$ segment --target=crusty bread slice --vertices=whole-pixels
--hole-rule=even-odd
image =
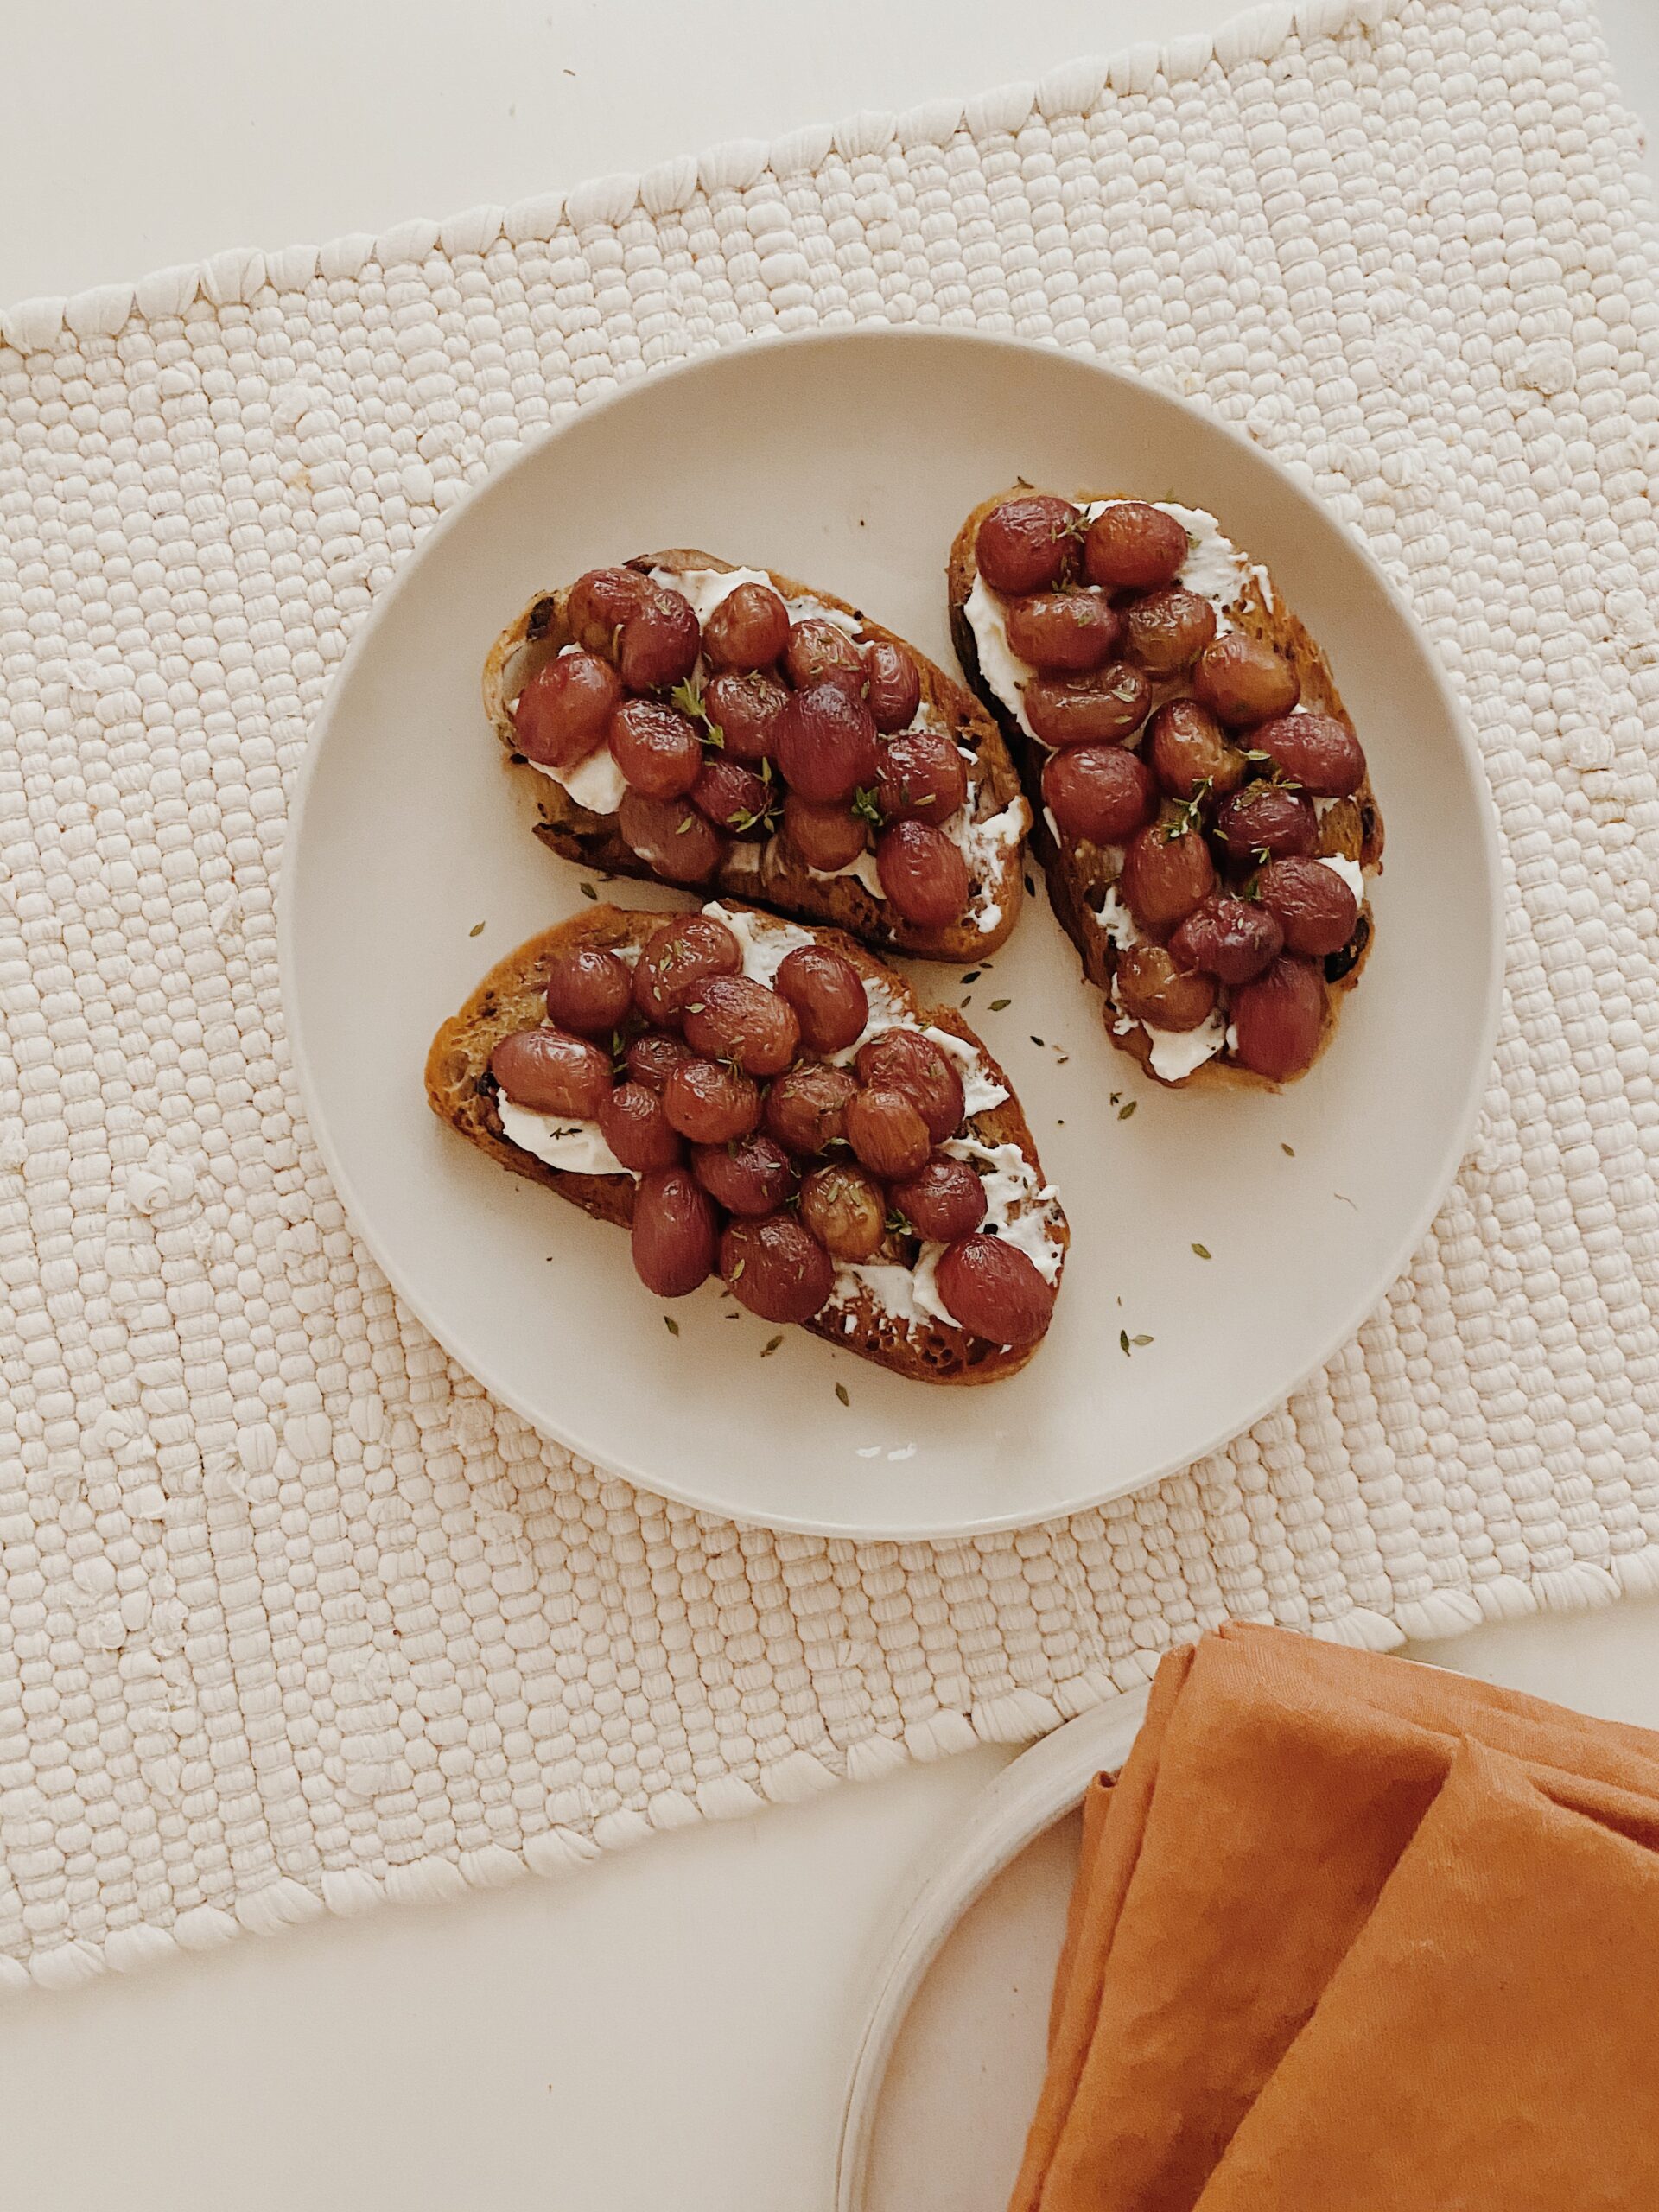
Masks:
[[[952,544],[946,569],[950,618],[954,646],[967,679],[995,720],[1021,776],[1034,817],[1030,848],[1044,869],[1051,904],[1081,956],[1084,975],[1108,998],[1117,955],[1096,912],[1113,876],[1102,849],[1079,842],[1063,848],[1045,815],[1040,778],[1048,753],[1028,737],[981,675],[976,639],[965,610],[977,573],[976,550],[979,527],[995,506],[1030,487],[1016,484],[982,501],[967,518]],[[1279,599],[1263,569],[1252,567],[1241,595],[1227,610],[1235,628],[1269,644],[1296,667],[1305,706],[1348,721],[1329,664],[1302,624]],[[1368,874],[1381,870],[1384,841],[1382,820],[1369,778],[1354,797],[1331,807],[1322,818],[1319,852],[1357,861]],[[1152,1039],[1139,1022],[1118,1033],[1109,1018],[1105,1026],[1115,1045],[1138,1060],[1154,1079],[1168,1088],[1242,1087],[1274,1090],[1283,1087],[1240,1065],[1228,1051],[1216,1055],[1179,1082],[1171,1082],[1149,1065]],[[1327,1049],[1338,1026],[1343,996],[1358,983],[1374,938],[1374,919],[1369,899],[1363,903],[1349,955],[1332,956],[1325,963],[1325,1017],[1316,1060]],[[1151,711],[1191,689],[1184,677],[1153,682]],[[1070,495],[1078,505],[1134,495],[1081,490]]]
[[[792,919],[836,925],[876,948],[963,964],[988,957],[1004,943],[1017,919],[1024,884],[1024,844],[1009,851],[990,889],[998,919],[983,931],[969,917],[946,929],[928,930],[906,921],[850,874],[816,874],[789,853],[781,837],[765,843],[734,842],[705,893],[752,900]],[[535,834],[555,851],[607,874],[659,880],[621,839],[616,816],[591,813],[519,754],[509,705],[537,666],[571,641],[565,617],[569,586],[537,595],[499,637],[486,658],[483,677],[484,703],[492,726],[518,772],[534,779],[539,815]],[[806,598],[860,621],[861,639],[901,645],[920,668],[923,703],[939,714],[960,745],[976,755],[976,819],[988,820],[1020,795],[1021,783],[997,726],[969,690],[911,645],[849,603],[821,589],[766,569],[775,589],[787,600]],[[638,556],[626,565],[641,571],[730,573],[735,564],[693,548]]]
[[[667,917],[602,904],[527,941],[492,969],[457,1014],[442,1023],[430,1048],[424,1073],[429,1102],[435,1114],[509,1170],[550,1188],[597,1218],[624,1227],[632,1222],[634,1182],[626,1175],[593,1175],[555,1168],[512,1143],[502,1130],[489,1064],[494,1046],[508,1035],[545,1020],[544,989],[550,957],[579,944],[607,950],[642,946]],[[997,1381],[1023,1367],[1039,1346],[1001,1347],[937,1322],[899,1325],[864,1292],[804,1325],[816,1335],[896,1372],[929,1382],[971,1384]],[[946,1030],[979,1050],[990,1078],[1010,1094],[1001,1105],[969,1116],[963,1131],[988,1146],[1016,1145],[1042,1184],[1036,1143],[1007,1077],[979,1038],[950,1007],[924,1007],[905,980],[842,932],[817,928],[816,938],[913,1010],[918,1024]],[[1053,1236],[1065,1251],[1070,1234],[1057,1207]]]

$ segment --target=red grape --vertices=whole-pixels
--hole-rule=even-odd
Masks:
[[[1176,824],[1160,822],[1143,829],[1129,843],[1119,885],[1120,895],[1141,930],[1154,938],[1165,938],[1216,890],[1216,871],[1203,836],[1193,829],[1172,836]]]
[[[1364,782],[1366,766],[1364,753],[1352,730],[1337,716],[1314,712],[1296,712],[1271,719],[1251,732],[1250,747],[1267,755],[1278,771],[1314,798],[1343,798],[1351,795]]]
[[[1243,1065],[1276,1083],[1304,1072],[1316,1057],[1324,1027],[1326,1005],[1325,986],[1316,968],[1308,963],[1287,956],[1278,959],[1259,977],[1237,989],[1231,1008],[1236,1057]]]
[[[657,929],[647,941],[632,973],[634,1002],[647,1020],[662,1027],[672,1023],[709,978],[736,976],[742,968],[742,950],[735,935],[717,916],[692,914],[675,918]]]
[[[641,1082],[631,1080],[617,1084],[602,1104],[598,1116],[604,1140],[622,1166],[642,1174],[680,1165],[684,1157],[683,1141],[667,1120],[660,1092]]]
[[[623,681],[632,690],[645,690],[666,688],[690,676],[701,652],[701,631],[695,611],[685,596],[671,588],[655,588],[652,595],[623,620],[616,663]]]
[[[1049,747],[1060,747],[1083,743],[1118,741],[1132,734],[1145,720],[1151,702],[1151,690],[1146,675],[1129,663],[1112,662],[1090,676],[1071,679],[1034,677],[1023,687],[1023,702],[1027,721],[1038,738]]]
[[[705,759],[698,730],[690,718],[661,701],[641,697],[626,700],[615,712],[609,725],[609,750],[631,788],[649,798],[671,799],[688,793],[696,781]]]
[[[677,1166],[646,1174],[635,1192],[631,1234],[635,1271],[651,1291],[664,1298],[683,1296],[696,1289],[713,1270],[716,1247],[716,1215],[711,1201],[687,1169]]]
[[[892,1203],[923,1238],[948,1243],[975,1231],[984,1218],[987,1207],[983,1184],[969,1162],[937,1151],[915,1175],[893,1185],[891,1193]]]
[[[1025,1253],[1001,1238],[973,1234],[950,1245],[938,1262],[936,1280],[941,1300],[960,1325],[970,1333],[1003,1345],[1022,1345],[1036,1342],[1047,1330],[1055,1302],[1055,1291]]]
[[[832,673],[842,672],[863,678],[866,668],[862,647],[843,628],[824,618],[808,618],[793,624],[788,634],[785,654],[785,667],[790,681],[798,690],[809,688]]]
[[[545,662],[526,682],[512,711],[518,747],[531,760],[546,766],[570,767],[590,755],[605,739],[611,717],[623,698],[622,683],[608,663],[594,653],[575,650]]]
[[[792,1007],[775,992],[751,977],[740,976],[712,977],[684,1006],[684,1029],[687,1043],[712,1059],[734,1062],[747,1075],[763,1078],[779,1075],[792,1063],[799,1046],[800,1027]]]
[[[804,1061],[785,1071],[769,1085],[764,1108],[765,1127],[791,1153],[802,1157],[814,1156],[845,1137],[845,1109],[859,1086],[847,1069]]]
[[[874,783],[879,766],[876,731],[868,709],[834,683],[820,682],[794,694],[775,724],[778,763],[790,787],[805,799],[821,804],[849,801],[859,786]]]
[[[861,1090],[849,1101],[846,1111],[847,1136],[855,1156],[873,1173],[886,1181],[917,1174],[930,1152],[929,1132],[922,1116],[910,1099],[896,1090]]]
[[[775,721],[791,693],[774,676],[759,672],[747,675],[721,673],[712,677],[705,687],[702,702],[705,715],[720,733],[726,755],[753,766],[772,757],[775,748]]]
[[[577,945],[555,954],[550,963],[546,988],[548,1015],[556,1025],[588,1036],[608,1036],[624,1022],[632,1005],[632,978],[627,966],[613,952],[595,947]]]
[[[1147,727],[1147,756],[1164,791],[1178,799],[1190,799],[1204,786],[1217,796],[1231,792],[1243,781],[1247,766],[1241,753],[1229,742],[1211,714],[1194,699],[1180,698],[1158,708]]]
[[[1222,983],[1233,987],[1250,980],[1276,959],[1283,946],[1283,933],[1277,921],[1260,904],[1226,896],[1209,898],[1180,924],[1169,940],[1169,951],[1178,968],[1213,976]]]
[[[978,525],[975,552],[976,565],[987,586],[999,593],[1021,594],[1042,590],[1057,581],[1064,569],[1080,517],[1078,510],[1070,502],[1053,495],[1022,494],[1001,501]]]
[[[801,1185],[800,1217],[810,1233],[836,1261],[855,1263],[873,1257],[886,1238],[887,1205],[880,1185],[866,1170],[851,1161],[836,1161],[812,1171]]]
[[[1091,582],[1111,589],[1154,590],[1171,584],[1189,555],[1187,531],[1173,516],[1146,502],[1124,500],[1109,503],[1090,522],[1084,542],[1084,567]]]
[[[618,812],[619,830],[624,842],[659,877],[671,883],[693,884],[704,881],[717,869],[725,850],[724,840],[686,798],[658,799],[631,791],[625,795]]]
[[[900,918],[919,927],[939,930],[962,918],[971,886],[963,853],[938,828],[920,821],[901,820],[880,833],[875,848],[878,874],[885,896]]]
[[[728,1224],[721,1241],[721,1268],[732,1295],[754,1313],[771,1322],[798,1323],[809,1319],[823,1307],[834,1288],[834,1266],[828,1254],[801,1224],[789,1214],[778,1213],[755,1220],[735,1220]]]
[[[710,612],[702,628],[703,652],[712,668],[748,671],[771,667],[783,652],[791,630],[789,613],[780,595],[763,584],[746,582],[728,594]]]
[[[1225,799],[1217,811],[1215,828],[1230,857],[1241,861],[1262,852],[1272,858],[1312,854],[1318,842],[1318,819],[1311,802],[1300,793],[1281,786],[1259,782],[1245,786]]]
[[[536,1112],[585,1120],[595,1119],[611,1089],[613,1077],[609,1056],[585,1039],[550,1027],[524,1030],[502,1039],[491,1054],[490,1071],[504,1095],[514,1104]]]
[[[965,1116],[965,1097],[962,1078],[954,1059],[916,1029],[896,1027],[881,1032],[861,1047],[855,1063],[860,1081],[870,1088],[897,1090],[918,1108],[932,1144],[942,1144],[956,1134]]]
[[[753,1134],[728,1144],[695,1147],[691,1166],[698,1181],[715,1201],[734,1215],[758,1216],[771,1212],[782,1205],[794,1186],[794,1172],[787,1154],[769,1135]]]
[[[1149,594],[1129,607],[1124,614],[1127,651],[1154,676],[1168,677],[1190,665],[1217,633],[1216,609],[1206,599],[1175,587]]]
[[[765,779],[741,760],[716,753],[707,756],[690,792],[691,803],[715,825],[740,838],[764,838],[772,833],[781,794],[776,782]]]
[[[1013,653],[1045,674],[1076,674],[1096,670],[1109,658],[1122,629],[1122,620],[1103,593],[1088,589],[1041,593],[1009,601],[1007,615],[1007,637]]]
[[[942,734],[915,730],[897,735],[881,750],[877,804],[886,822],[911,818],[942,824],[959,810],[966,800],[967,766],[955,741]]]
[[[1181,969],[1164,945],[1145,941],[1119,951],[1114,976],[1114,995],[1123,1014],[1150,1027],[1179,1033],[1194,1030],[1211,1016],[1217,1001],[1217,984],[1209,976]]]
[[[820,804],[804,798],[793,789],[785,792],[783,806],[784,836],[792,851],[807,867],[833,874],[850,865],[867,849],[868,825],[862,816],[854,814],[845,800]]]
[[[1117,745],[1082,745],[1056,753],[1045,764],[1042,780],[1043,797],[1062,835],[1109,846],[1124,843],[1151,819],[1157,809],[1157,791],[1152,773],[1139,756]]]
[[[1207,645],[1198,658],[1193,678],[1194,695],[1229,727],[1246,727],[1287,715],[1300,696],[1300,681],[1294,667],[1268,645],[1235,631]]]
[[[759,1124],[761,1102],[758,1087],[752,1077],[710,1060],[692,1058],[671,1069],[663,1092],[664,1112],[671,1127],[696,1144],[722,1144],[745,1136]]]
[[[868,998],[859,972],[849,961],[828,948],[814,944],[797,947],[786,955],[775,975],[773,988],[796,1011],[803,1044],[812,1052],[829,1053],[849,1047],[861,1036],[868,1019]]]
[[[1322,957],[1348,944],[1358,918],[1359,904],[1346,881],[1317,858],[1294,856],[1274,860],[1262,869],[1257,887],[1262,906],[1282,929],[1285,945],[1290,953]]]
[[[919,709],[921,692],[920,671],[912,656],[897,643],[880,639],[873,641],[865,650],[865,668],[868,683],[867,703],[878,732],[890,734],[907,728]]]

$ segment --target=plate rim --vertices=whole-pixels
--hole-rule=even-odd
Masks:
[[[834,2212],[864,2212],[877,2117],[888,2067],[906,2019],[928,1973],[965,1915],[995,1879],[1043,1834],[1079,1805],[1096,1773],[1120,1769],[1139,1732],[1150,1693],[1149,1683],[1073,1719],[1020,1755],[982,1790],[942,1864],[933,1860],[894,1916],[871,1980],[871,1997],[857,2038],[843,2101],[835,2177]]]
[[[1424,671],[1445,712],[1474,790],[1488,916],[1483,1021],[1465,1096],[1423,1203],[1396,1240],[1379,1287],[1326,1332],[1317,1355],[1198,1446],[1122,1480],[1107,1477],[1084,1495],[1038,1512],[1036,1521],[1071,1516],[1146,1489],[1216,1454],[1294,1395],[1349,1343],[1407,1268],[1437,1216],[1471,1141],[1490,1079],[1503,1013],[1506,939],[1496,806],[1478,746],[1433,640],[1364,540],[1266,448],[1184,396],[1088,353],[984,330],[872,321],[840,329],[752,334],[626,378],[589,402],[573,402],[544,434],[529,438],[472,486],[423,535],[373,602],[334,674],[314,721],[289,797],[276,895],[278,977],[289,1062],[312,1138],[352,1225],[395,1294],[451,1357],[447,1331],[435,1320],[423,1294],[387,1260],[334,1143],[311,1061],[296,982],[296,922],[287,886],[305,834],[313,784],[355,670],[400,599],[470,508],[538,460],[570,428],[621,407],[646,385],[722,372],[762,346],[767,354],[866,344],[1058,356],[1115,385],[1151,397],[1246,448],[1295,503],[1311,505],[1341,531],[1407,630],[1420,641]],[[570,1433],[470,1353],[460,1363],[497,1399],[564,1449],[647,1491],[745,1526],[853,1541],[945,1541],[1034,1525],[1031,1509],[870,1527],[804,1513],[740,1510],[652,1469],[613,1464],[612,1452]]]

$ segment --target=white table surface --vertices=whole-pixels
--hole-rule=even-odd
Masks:
[[[32,2212],[118,2203],[125,2212],[818,2212],[827,2203],[846,2064],[875,1946],[912,1869],[1008,1755],[988,1750],[737,1825],[672,1834],[555,1885],[532,1881],[436,1909],[390,1909],[55,1997],[28,1996],[0,2010],[0,2202]],[[29,0],[7,10],[0,86],[0,300],[77,289],[238,245],[281,245],[515,198],[718,143],[1020,78],[1144,37],[1148,17],[1129,0],[721,0],[718,7],[621,0],[290,0],[276,10],[194,0]],[[1659,1724],[1659,1602],[1479,1631],[1426,1656],[1607,1714]],[[1604,0],[1602,16],[1631,103],[1659,122],[1659,10],[1651,0]],[[1163,35],[1224,21],[1225,0],[1160,0]]]

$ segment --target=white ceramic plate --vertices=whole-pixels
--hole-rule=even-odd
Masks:
[[[837,2167],[836,2212],[1005,2212],[1044,2072],[1048,2006],[1080,1845],[1079,1803],[1094,1775],[1122,1767],[1144,1716],[1146,1693],[1072,1720],[1013,1763],[982,1795],[962,1834],[932,1866],[902,1912],[881,1954],[849,2087]]]
[[[376,604],[321,716],[289,827],[282,905],[283,988],[295,1058],[316,1136],[344,1200],[393,1285],[454,1355],[499,1395],[582,1454],[651,1488],[743,1520],[861,1536],[938,1535],[1033,1522],[1129,1490],[1224,1445],[1328,1357],[1374,1307],[1426,1230],[1466,1144],[1491,1057],[1498,1005],[1501,913],[1494,836],[1483,774],[1426,640],[1355,540],[1262,453],[1179,401],[1083,358],[961,334],[876,329],[744,346],[632,385],[525,451],[444,518]],[[1208,506],[1274,577],[1326,650],[1366,745],[1389,834],[1376,950],[1333,1046],[1310,1077],[1282,1096],[1163,1093],[1110,1046],[1074,955],[1039,895],[968,1010],[1013,1077],[1074,1231],[1063,1299],[1041,1355],[1019,1377],[989,1389],[928,1387],[893,1376],[797,1331],[763,1363],[764,1325],[731,1322],[714,1286],[677,1306],[677,1337],[632,1275],[626,1238],[498,1167],[429,1115],[421,1075],[429,1036],[495,958],[582,906],[577,871],[531,837],[529,792],[506,770],[479,707],[479,669],[493,635],[535,590],[643,550],[687,543],[823,583],[950,663],[942,573],[948,545],[967,509],[1020,474],[1040,485],[1107,486]],[[953,970],[917,964],[925,988],[961,997]],[[624,883],[623,903],[683,903]]]

